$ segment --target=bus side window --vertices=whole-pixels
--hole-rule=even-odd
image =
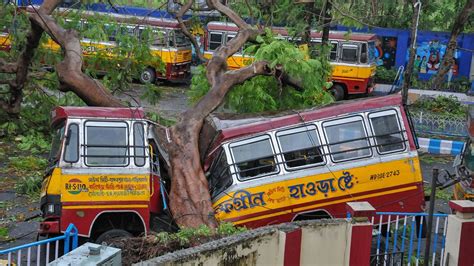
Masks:
[[[277,133],[277,138],[281,149],[286,168],[300,168],[300,167],[316,165],[324,163],[322,155],[320,143],[316,128],[314,125],[307,126],[283,131]]]
[[[360,62],[363,63],[368,63],[368,58],[367,45],[366,43],[362,43],[361,46]]]
[[[230,173],[226,155],[222,148],[210,169],[208,178],[209,182],[209,188],[212,199],[213,198],[232,185],[233,180],[232,179]]]
[[[357,63],[358,61],[357,50],[358,52],[358,46],[353,44],[343,44],[342,47],[341,57],[341,61],[346,62],[353,63]]]
[[[339,42],[331,42],[331,47],[332,45],[330,53],[330,61],[336,61],[337,59],[338,43]]]
[[[175,45],[175,32],[172,30],[171,29],[168,33],[168,46],[170,47],[174,47]]]
[[[69,163],[73,163],[78,162],[79,158],[79,129],[78,124],[71,124],[68,129],[64,154],[64,161]]]
[[[223,40],[221,39],[223,38],[222,33],[211,32],[210,34],[209,45],[209,50],[213,51],[214,50],[215,50],[221,45]]]
[[[251,142],[245,141],[244,145],[238,143],[230,146],[231,151],[234,159],[234,163],[236,171],[241,180],[244,180],[259,176],[278,172],[278,168],[276,164],[276,160],[273,151],[271,142],[269,136],[262,136]]]
[[[334,162],[370,157],[372,154],[363,122],[361,117],[354,117],[323,123],[325,132],[329,145],[329,151]]]
[[[166,39],[167,37],[165,32],[161,31],[153,31],[152,34],[152,46],[166,47]]]
[[[321,41],[312,41],[311,50],[310,52],[311,58],[315,58],[320,56],[320,51],[322,47],[322,45]]]
[[[145,165],[145,143],[144,128],[143,123],[137,122],[133,124],[134,138],[134,155],[135,165],[140,167]]]
[[[405,150],[405,139],[401,130],[399,120],[397,115],[395,111],[384,111],[386,112],[371,113],[369,117],[372,129],[374,134],[374,138],[377,146],[377,151],[382,154],[392,152],[400,151]]]

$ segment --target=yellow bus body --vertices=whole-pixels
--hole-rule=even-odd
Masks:
[[[419,164],[419,160],[417,156],[409,158],[349,169],[342,171],[331,172],[303,177],[289,178],[283,181],[266,184],[260,186],[244,188],[248,195],[240,190],[228,193],[213,204],[218,220],[229,221],[239,224],[243,224],[262,219],[266,219],[287,214],[294,214],[352,201],[356,201],[373,197],[379,197],[397,193],[401,193],[417,195],[419,191],[419,187],[422,182],[421,170]],[[296,191],[290,191],[289,187],[297,188],[300,184],[304,190],[313,189],[317,192],[296,199],[290,195]],[[310,184],[319,184],[324,187],[324,180],[331,180],[332,187],[326,182],[330,190],[326,194],[317,189],[319,185],[306,185]],[[258,194],[264,191],[262,199],[263,204],[259,204]],[[347,180],[343,172],[348,172],[352,177]],[[248,207],[252,205],[260,206]]]

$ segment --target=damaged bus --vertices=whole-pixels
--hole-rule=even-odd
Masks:
[[[214,114],[207,118],[201,131],[200,151],[217,219],[251,227],[305,219],[337,217],[346,217],[345,203],[351,201],[368,201],[379,211],[421,212],[424,207],[422,180],[414,133],[399,95],[393,95],[339,103],[316,109],[283,113],[273,116],[230,117]],[[52,123],[54,135],[49,168],[43,182],[40,202],[43,218],[40,227],[40,234],[50,236],[64,232],[70,222],[77,226],[79,235],[100,243],[114,237],[145,234],[150,230],[167,230],[162,223],[169,215],[167,194],[171,180],[167,173],[167,154],[161,147],[155,131],[157,125],[146,119],[142,108],[57,107],[53,113]]]
[[[278,223],[308,219],[342,217],[346,216],[345,203],[351,201],[368,201],[379,211],[410,212],[421,212],[424,208],[424,198],[422,178],[413,127],[402,104],[400,94],[379,98],[374,98],[331,105],[326,107],[298,112],[294,111],[284,115],[244,119],[233,119],[216,115],[210,116],[203,130],[208,136],[210,148],[205,152],[205,169],[208,174],[209,185],[216,215],[219,220],[255,227]]]

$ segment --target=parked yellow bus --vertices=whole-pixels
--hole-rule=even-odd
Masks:
[[[329,39],[332,47],[330,52],[329,59],[332,66],[332,79],[333,85],[330,89],[337,101],[345,98],[349,95],[366,94],[370,94],[374,88],[373,77],[375,73],[376,66],[375,61],[375,48],[376,34],[370,34],[354,33],[348,34],[345,32],[330,32]],[[226,43],[231,39],[237,35],[238,28],[235,24],[222,22],[211,22],[207,24],[204,56],[210,60],[214,51],[221,45]],[[252,57],[244,54],[242,50],[227,59],[227,63],[230,69],[237,69],[249,64],[253,61]],[[286,30],[282,28],[273,28],[272,30],[282,38],[287,40],[291,39]],[[316,45],[321,43],[322,34],[314,31],[311,34],[312,42]]]
[[[143,70],[137,78],[143,83],[153,83],[158,80],[165,80],[179,82],[188,81],[191,73],[190,69],[192,52],[191,45],[189,41],[182,32],[177,21],[172,19],[163,19],[148,17],[133,16],[109,13],[89,11],[80,11],[81,18],[73,28],[82,32],[86,32],[89,26],[88,18],[95,16],[102,16],[107,17],[106,21],[103,25],[104,30],[108,35],[101,39],[91,39],[86,36],[81,36],[81,44],[84,56],[89,56],[100,52],[103,56],[112,57],[117,56],[109,49],[117,45],[115,37],[119,29],[121,34],[126,34],[137,39],[137,42],[143,39],[142,33],[146,30],[150,30],[152,38],[149,46],[152,57],[160,59],[165,64],[163,72],[159,68],[160,64],[159,60],[150,60],[147,62],[138,62],[143,66]],[[0,49],[8,51],[11,49],[10,37],[8,33],[8,29],[3,29],[0,35]],[[50,37],[44,46],[53,51],[59,51],[60,47]],[[58,8],[56,12],[62,16],[66,16],[70,12],[75,12],[69,9]],[[34,8],[30,6],[26,8],[26,12],[34,12]],[[66,24],[72,22],[66,17]],[[99,66],[94,66],[101,70]]]

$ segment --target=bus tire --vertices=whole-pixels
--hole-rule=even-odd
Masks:
[[[345,97],[345,92],[343,86],[339,84],[334,84],[330,90],[332,94],[336,101],[339,101],[344,99]]]
[[[141,84],[151,84],[155,83],[156,79],[156,73],[154,69],[150,67],[146,67],[141,73],[139,79]]]
[[[105,242],[106,244],[110,243],[113,239],[120,238],[129,238],[134,236],[129,232],[122,229],[111,229],[101,234],[94,242],[98,244],[102,244]]]

